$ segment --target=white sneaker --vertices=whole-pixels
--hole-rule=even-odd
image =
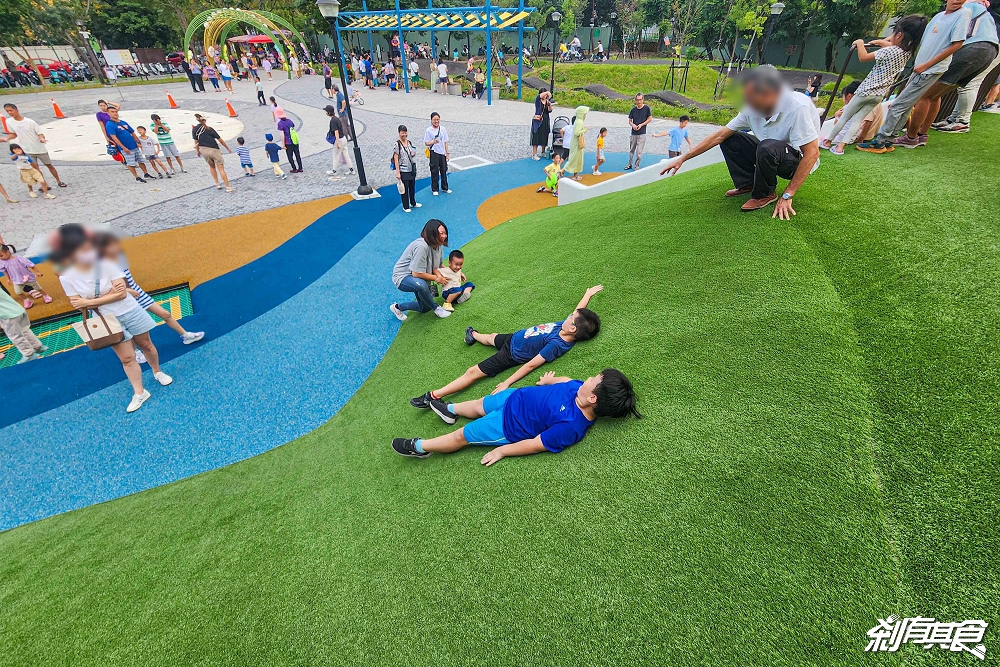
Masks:
[[[446,192],[444,193],[451,194],[453,190],[447,189],[443,191]]]
[[[407,320],[407,316],[405,312],[398,308],[397,304],[390,304],[390,310],[397,319],[402,322]]]
[[[435,315],[440,318],[444,318],[449,317],[452,313],[446,310],[442,306],[437,306],[434,310]]]
[[[418,202],[413,205],[418,208],[422,207],[422,204]]]
[[[184,345],[189,345],[200,340],[204,337],[204,332],[186,332],[182,337],[182,341]]]
[[[139,409],[151,396],[151,395],[148,391],[144,389],[142,394],[135,394],[126,409],[126,413],[132,413]]]
[[[37,198],[38,196],[37,192],[33,191],[35,190],[30,190],[32,191],[29,191],[29,197],[33,198]]]
[[[143,364],[148,363],[142,351],[136,348],[134,354],[136,360],[138,364]]]
[[[227,193],[231,193],[235,192],[235,189],[232,187],[226,187],[225,190]]]
[[[335,170],[327,170],[326,173],[326,175],[331,176],[335,176],[337,175],[337,171]]]
[[[217,188],[215,189],[222,189],[223,185],[221,183],[217,183],[215,187]]]
[[[403,212],[407,213],[411,213],[412,211],[412,209],[410,208],[402,208]]]
[[[603,173],[598,170],[596,170],[592,172],[594,176],[599,176]]]
[[[437,191],[432,191],[432,195],[435,196],[439,196],[439,192]]]
[[[173,378],[165,373],[161,371],[162,372],[154,373],[154,377],[161,386],[168,386],[173,382]]]
[[[52,193],[46,193],[44,196],[45,199],[52,200],[56,198],[56,196],[51,194]]]

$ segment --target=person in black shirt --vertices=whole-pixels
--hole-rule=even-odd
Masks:
[[[652,120],[651,109],[644,104],[644,99],[642,93],[637,93],[635,97],[635,105],[629,113],[628,117],[631,130],[628,164],[625,169],[629,170],[633,168],[633,158],[635,168],[639,168],[644,150],[646,135],[646,127]]]
[[[194,114],[198,124],[192,127],[192,138],[195,139],[197,155],[205,160],[209,167],[217,189],[224,187],[219,181],[220,174],[225,185],[226,192],[235,192],[229,182],[224,166],[224,157],[219,147],[220,143],[231,154],[232,151],[214,128],[207,126],[207,119],[199,114]]]
[[[338,174],[338,167],[344,163],[348,168],[348,174],[353,176],[354,172],[353,164],[349,156],[348,145],[344,129],[345,124],[338,118],[336,108],[332,105],[327,105],[324,109],[330,119],[328,133],[326,139],[333,146],[332,157],[332,168],[326,172],[332,181],[341,180]],[[338,90],[335,84],[334,89]]]

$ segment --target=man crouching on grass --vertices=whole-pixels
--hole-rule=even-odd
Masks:
[[[630,414],[641,417],[636,408],[636,397],[631,383],[621,371],[608,367],[598,375],[582,381],[556,376],[551,372],[544,373],[535,387],[508,389],[481,399],[451,404],[435,399],[431,409],[449,424],[454,424],[459,416],[475,420],[448,435],[425,440],[396,438],[391,445],[399,455],[424,458],[433,452],[448,453],[457,451],[471,444],[496,447],[483,456],[481,463],[489,466],[507,456],[523,456],[547,451],[557,453],[581,440],[598,417],[624,417]]]

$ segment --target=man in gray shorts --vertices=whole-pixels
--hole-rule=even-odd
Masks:
[[[45,165],[56,181],[59,187],[68,187],[62,181],[47,152],[46,139],[39,125],[33,120],[23,117],[13,103],[4,104],[4,110],[12,117],[7,122],[9,133],[2,137],[0,141],[16,141],[21,147],[36,163]]]

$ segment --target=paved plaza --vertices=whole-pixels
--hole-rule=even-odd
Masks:
[[[263,146],[265,133],[276,131],[269,106],[259,106],[252,83],[234,81],[234,93],[194,93],[182,78],[139,86],[59,92],[56,100],[67,118],[55,121],[48,95],[34,93],[5,95],[2,102],[17,104],[22,113],[45,127],[51,155],[67,188],[55,188],[56,201],[26,198],[13,166],[0,167],[0,182],[21,203],[3,206],[4,215],[0,217],[0,236],[21,248],[65,222],[109,223],[126,234],[142,234],[349,192],[357,188],[357,177],[330,182],[325,172],[330,168],[331,150],[325,140],[328,122],[323,107],[327,105],[320,76],[264,81],[266,96],[274,96],[299,129],[305,171],[278,183],[270,173]],[[525,102],[496,100],[490,108],[484,101],[415,90],[408,94],[382,87],[374,91],[363,90],[365,105],[352,107],[369,183],[377,188],[395,181],[387,161],[400,124],[407,125],[416,144],[433,111],[438,111],[450,133],[452,158],[474,155],[497,163],[526,157],[534,91],[525,88]],[[189,173],[141,185],[103,154],[97,142],[96,101],[101,98],[122,103],[122,116],[135,126],[155,111],[171,123]],[[231,194],[216,190],[204,162],[196,157],[187,130],[194,112],[205,114],[226,140],[243,135],[260,175],[255,178],[244,178],[235,155],[227,158],[227,170],[237,191]],[[627,151],[629,130],[626,115],[592,111],[588,116],[591,150],[599,127],[608,127],[607,151]],[[648,139],[647,153],[665,154],[668,138]],[[696,142],[712,130],[712,125],[690,125],[692,141]],[[651,126],[651,133],[674,125],[674,120],[657,120]],[[239,118],[229,119],[224,100],[227,95]],[[168,91],[181,108],[171,111],[166,100]],[[571,109],[557,108],[552,117],[574,115]],[[427,176],[426,164],[419,162],[420,175]]]

